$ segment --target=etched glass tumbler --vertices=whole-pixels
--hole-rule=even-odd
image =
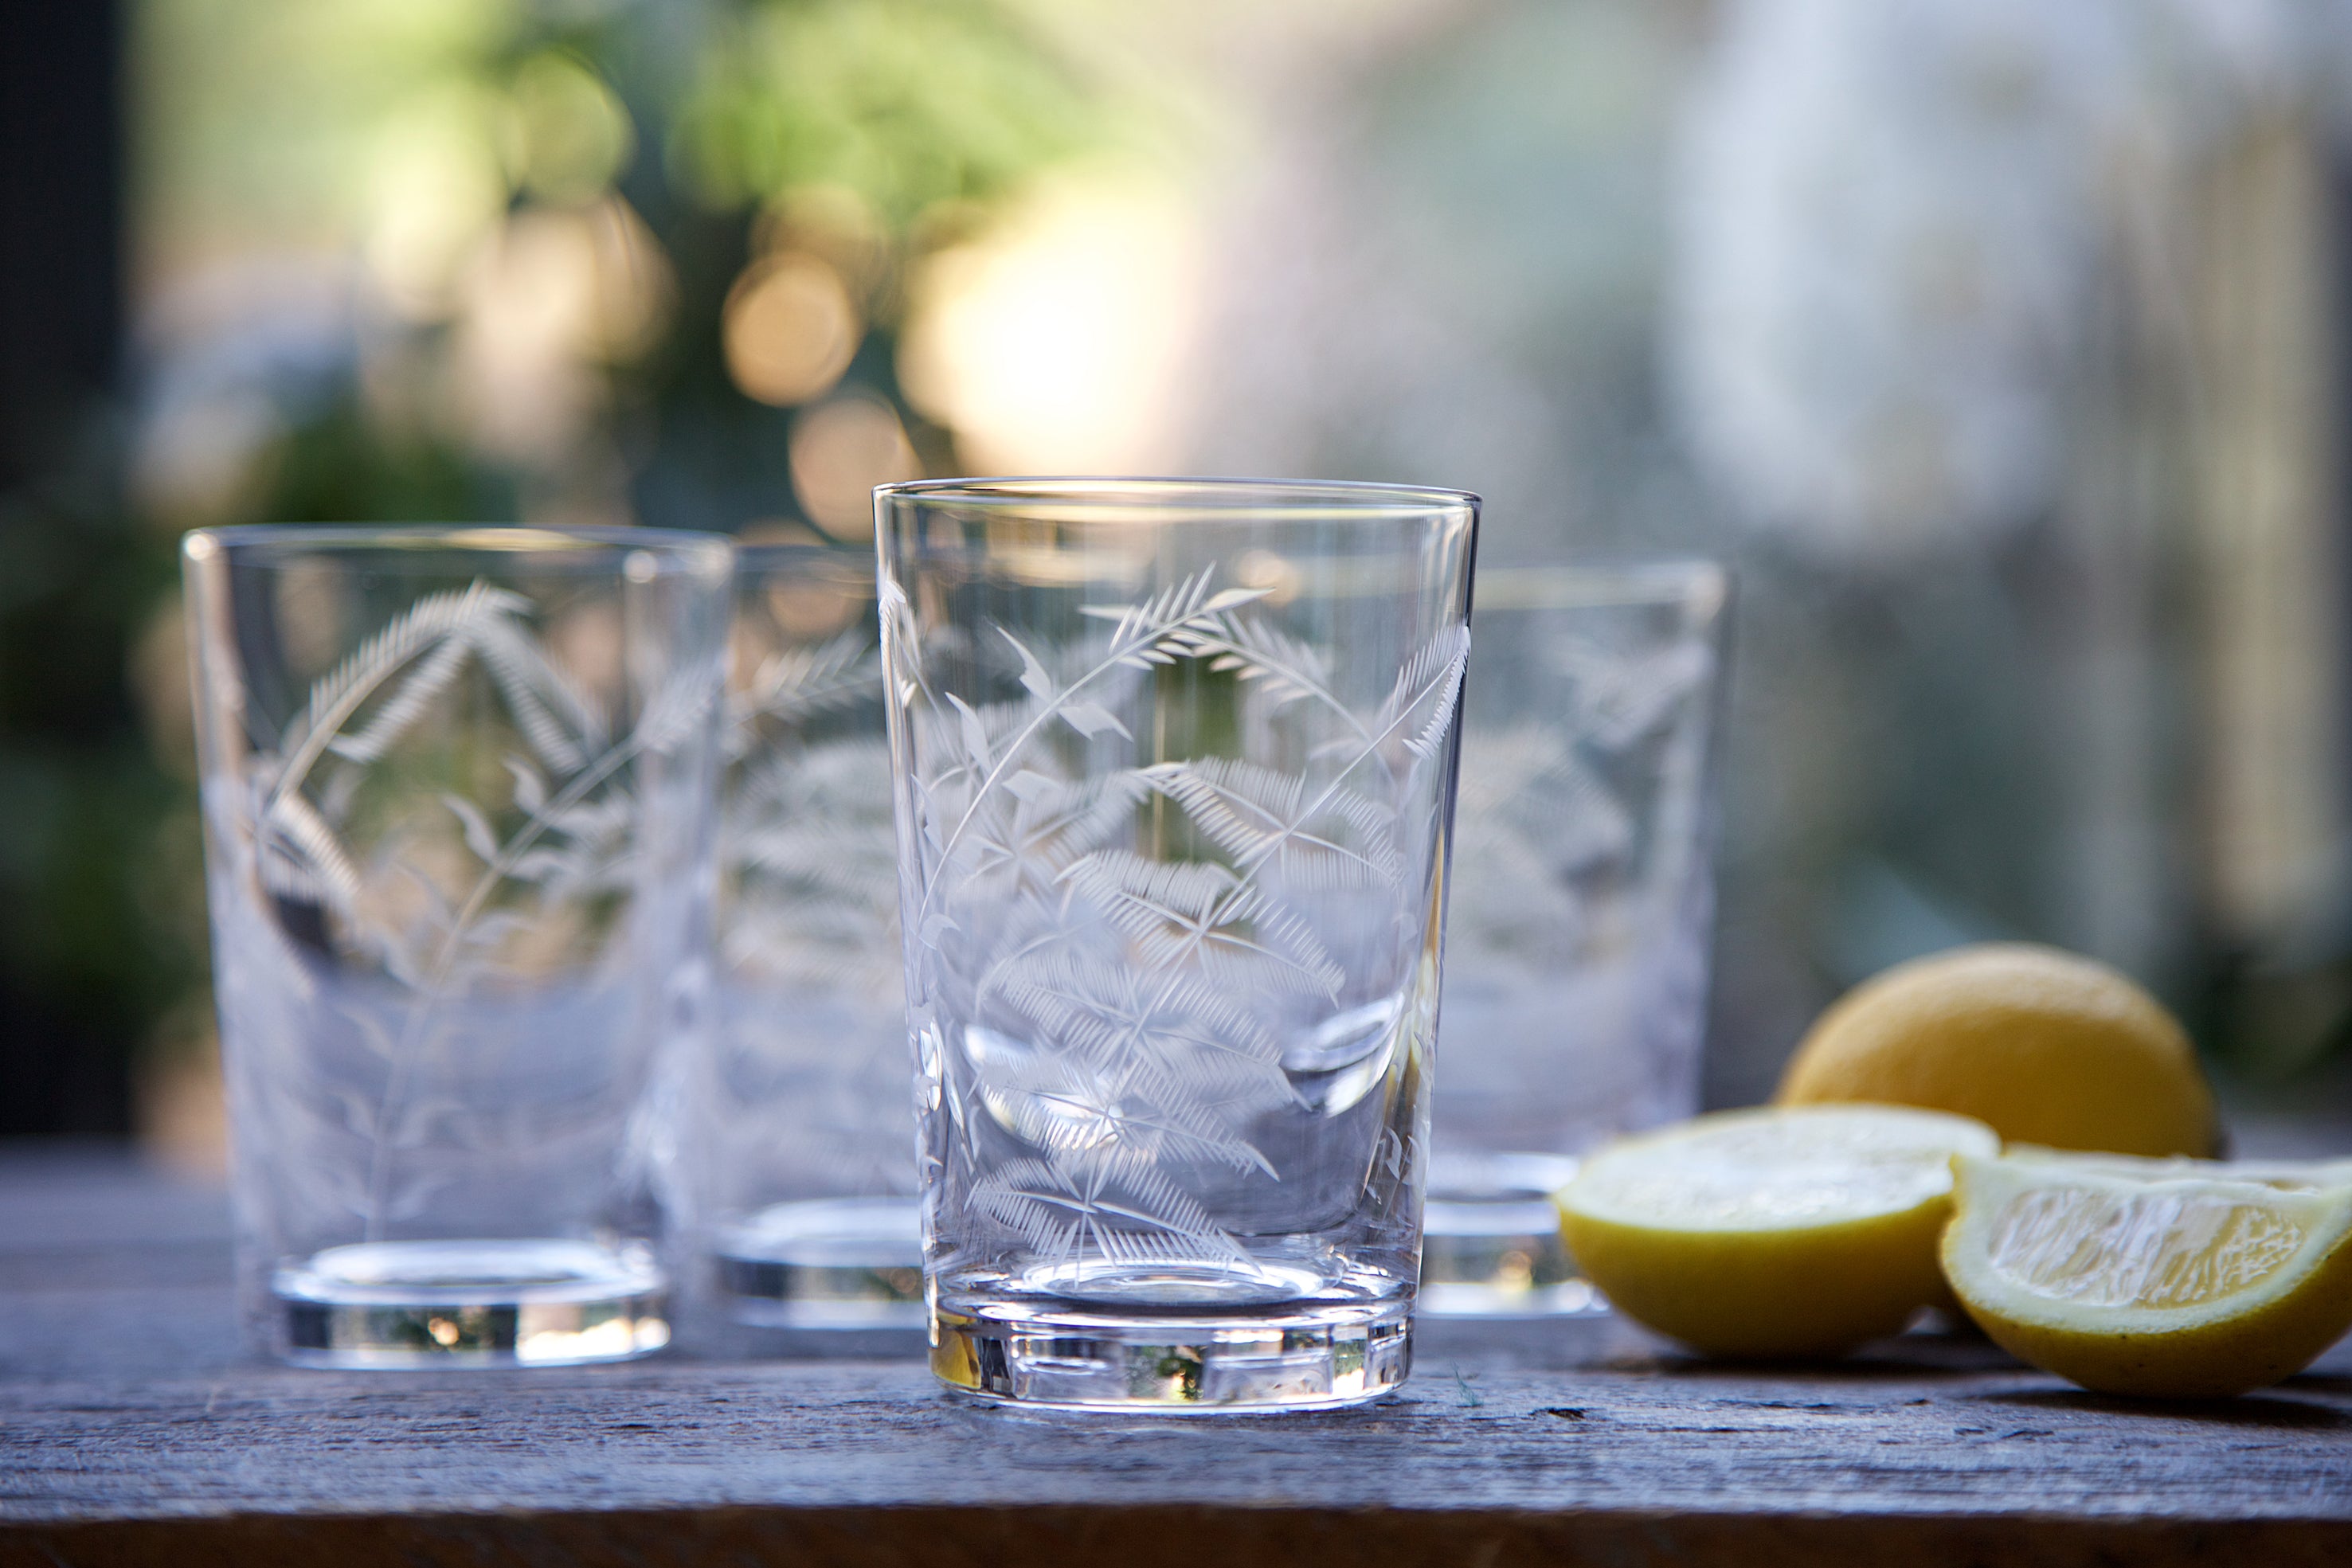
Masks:
[[[715,994],[709,1134],[700,1148],[719,1291],[735,1319],[766,1326],[833,1329],[920,1325],[921,1260],[908,1094],[891,781],[871,548],[772,545],[739,548],[719,841],[718,966]]]
[[[1431,1313],[1546,1314],[1595,1310],[1601,1303],[1562,1249],[1550,1194],[1573,1176],[1577,1155],[1611,1136],[1693,1113],[1697,1103],[1712,912],[1710,747],[1728,580],[1710,561],[1663,560],[1619,565],[1493,569],[1481,573],[1476,617],[1477,666],[1465,703],[1440,1078],[1434,1098],[1435,1152],[1429,1194],[1423,1305]]]
[[[678,1043],[690,1037],[708,970],[713,800],[732,554],[722,538],[664,531],[257,527],[197,531],[184,541],[217,1002],[228,1088],[241,1312],[258,1343],[296,1362],[342,1367],[594,1362],[646,1353],[667,1341]]]
[[[1426,1118],[1476,500],[1460,493],[1370,486],[1211,481],[1034,480],[920,483],[877,491],[883,634],[892,737],[933,1369],[954,1390],[1036,1406],[1232,1409],[1341,1404],[1379,1395],[1406,1375],[1420,1249]]]

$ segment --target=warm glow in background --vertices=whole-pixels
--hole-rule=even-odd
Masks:
[[[1710,1096],[1752,1099],[1822,1001],[1885,962],[1975,936],[2047,939],[2118,962],[2180,1005],[2238,1095],[2340,1093],[2352,1018],[2352,703],[2342,542],[2347,168],[2334,131],[2352,110],[2352,6],[2284,0],[139,0],[134,33],[135,397],[119,415],[131,504],[152,538],[232,519],[638,521],[773,537],[864,538],[871,485],[928,473],[1160,471],[1364,477],[1464,486],[1486,497],[1485,560],[1647,549],[1718,553],[1738,572]],[[184,684],[173,600],[157,591],[127,650],[160,779],[133,866],[146,953],[186,981],[142,1043],[150,1085],[209,1082]],[[166,1138],[202,1122],[177,1091],[151,1090],[147,1119]]]

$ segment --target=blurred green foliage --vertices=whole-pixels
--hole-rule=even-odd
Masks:
[[[750,399],[730,379],[720,337],[724,303],[764,244],[864,244],[870,252],[854,271],[864,339],[832,392],[860,390],[889,403],[929,467],[952,466],[952,438],[908,406],[896,381],[897,332],[907,268],[924,248],[962,237],[1039,171],[1097,145],[1110,122],[1098,94],[1024,16],[989,0],[717,0],[693,6],[434,5],[406,15],[369,4],[331,27],[282,0],[151,0],[158,14],[238,13],[268,59],[290,33],[319,53],[384,59],[341,107],[304,92],[295,114],[341,153],[301,177],[333,208],[367,183],[371,141],[424,126],[465,141],[494,169],[508,225],[535,211],[580,211],[616,195],[646,225],[672,289],[665,331],[594,368],[603,382],[601,424],[587,444],[619,453],[628,476],[626,511],[644,523],[729,529],[799,516],[786,458],[795,412]],[[568,478],[482,449],[447,420],[389,420],[369,402],[364,356],[352,354],[336,385],[281,401],[284,432],[258,463],[267,479],[242,511],[253,519],[431,520],[509,517]],[[166,175],[272,216],[283,193],[257,195],[210,164],[288,166],[282,122],[254,117],[250,147],[216,126],[191,140],[211,151],[203,168],[169,156]],[[436,397],[456,340],[445,320],[404,326],[408,402]],[[795,197],[821,195],[832,233],[794,234]],[[208,94],[186,113],[206,123],[244,113],[227,94]],[[340,217],[354,232],[370,222],[363,202]],[[173,37],[201,30],[179,15]],[[158,188],[159,208],[181,198]]]
[[[1049,160],[1086,145],[1097,123],[1063,68],[1003,12],[957,0],[775,0],[739,8],[719,23],[705,69],[682,106],[670,163],[700,201],[716,207],[740,207],[799,185],[827,183],[859,192],[898,233],[942,202],[992,200]]]

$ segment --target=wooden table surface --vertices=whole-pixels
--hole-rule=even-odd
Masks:
[[[1613,1322],[1422,1325],[1414,1376],[1402,1395],[1355,1411],[1285,1416],[1049,1417],[957,1406],[937,1395],[908,1339],[872,1338],[847,1350],[740,1334],[626,1366],[468,1375],[322,1374],[246,1360],[233,1332],[223,1198],[100,1151],[0,1154],[0,1564],[272,1565],[847,1563],[1230,1567],[1247,1563],[1797,1564],[2352,1563],[2352,1342],[2280,1388],[2230,1402],[2151,1406],[2086,1396],[1968,1338],[1911,1334],[1836,1364],[1779,1370],[1703,1364]]]

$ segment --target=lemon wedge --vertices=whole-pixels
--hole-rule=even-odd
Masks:
[[[1617,1143],[1590,1157],[1557,1197],[1565,1243],[1586,1275],[1619,1310],[1650,1328],[1712,1354],[1751,1357],[1824,1356],[1901,1329],[1916,1309],[1943,1296],[1934,1249],[1948,1213],[1953,1155],[1996,1155],[1999,1137],[1981,1123],[1948,1113],[1884,1105],[1835,1104],[1717,1113]]]
[[[1941,1243],[1941,1261],[1956,1296],[1991,1339],[2021,1360],[2099,1392],[2179,1397],[2224,1396],[2274,1382],[2302,1369],[2352,1325],[2352,1182],[2289,1187],[2270,1180],[2115,1168],[2115,1163],[2027,1156],[1957,1159],[1956,1212]]]

